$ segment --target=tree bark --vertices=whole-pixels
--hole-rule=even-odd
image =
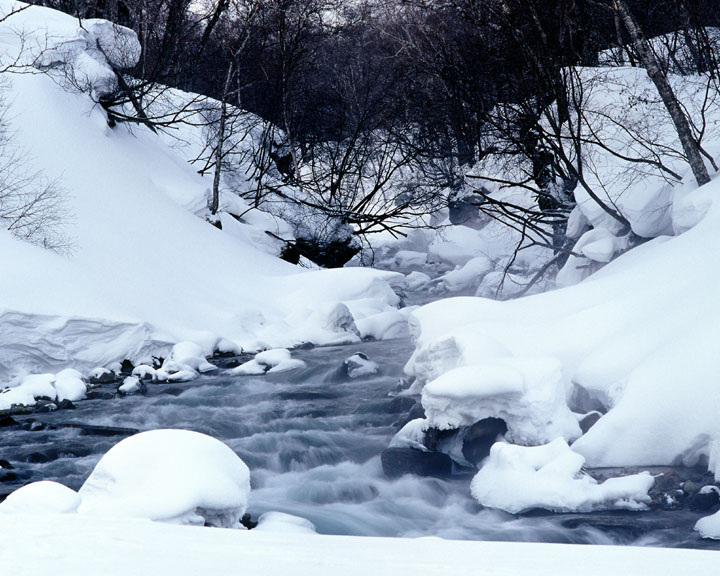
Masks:
[[[631,38],[644,67],[648,75],[653,82],[673,122],[686,157],[690,165],[697,183],[701,186],[710,182],[710,177],[701,155],[698,143],[693,134],[689,122],[682,110],[677,98],[650,45],[626,3],[625,0],[613,0],[614,8],[620,17]]]

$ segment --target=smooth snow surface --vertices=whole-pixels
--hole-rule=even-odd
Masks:
[[[717,552],[674,549],[452,541],[435,538],[401,539],[366,538],[216,529],[163,525],[145,521],[122,519],[100,521],[73,515],[15,516],[0,514],[0,563],[4,573],[20,576],[99,574],[106,576],[155,576],[162,574],[177,576],[250,574],[312,576],[393,576],[412,570],[427,576],[445,576],[449,574],[535,576],[595,576],[649,574],[668,576],[680,574],[712,574],[717,568]]]
[[[199,524],[208,523],[215,526],[237,527],[240,517],[244,514],[250,490],[249,470],[242,460],[222,442],[203,434],[184,430],[154,430],[131,436],[113,447],[99,462],[79,492],[83,500],[77,512],[83,515],[108,517],[125,516],[182,524]]]

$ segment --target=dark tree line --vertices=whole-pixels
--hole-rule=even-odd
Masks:
[[[630,226],[618,209],[602,200],[587,182],[581,163],[583,143],[578,125],[583,113],[583,89],[572,67],[596,65],[600,51],[615,48],[627,64],[646,67],[676,125],[684,154],[701,184],[709,178],[703,164],[702,133],[681,108],[672,109],[674,96],[665,80],[674,52],[658,55],[646,39],[661,34],[680,34],[691,49],[692,62],[682,61],[687,73],[701,72],[717,80],[717,53],[713,51],[707,29],[720,23],[720,0],[370,0],[363,2],[324,0],[46,0],[42,3],[84,18],[103,17],[136,30],[144,51],[136,68],[119,72],[128,84],[107,107],[116,110],[135,96],[131,113],[117,113],[117,118],[159,126],[178,118],[144,116],[144,102],[159,84],[208,95],[222,103],[220,139],[211,156],[218,173],[225,156],[223,144],[230,105],[256,114],[278,129],[268,131],[258,173],[278,178],[258,178],[257,201],[270,196],[307,203],[363,233],[384,230],[399,232],[437,204],[432,199],[450,190],[450,199],[469,185],[477,187],[476,201],[491,213],[526,231],[528,227],[564,258],[570,252],[563,228],[574,203],[573,189],[582,185],[621,226]],[[464,177],[471,166],[492,153],[522,160],[527,167],[522,174],[494,184],[524,187],[537,198],[532,208],[494,204],[481,185]],[[388,192],[403,179],[407,189]],[[290,185],[305,191],[299,196],[288,191]]]

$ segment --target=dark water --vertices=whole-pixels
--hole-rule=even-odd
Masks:
[[[254,516],[273,509],[311,519],[320,533],[408,537],[432,535],[455,539],[468,539],[707,547],[719,547],[720,543],[701,541],[691,528],[701,515],[693,512],[612,513],[516,516],[483,509],[469,496],[469,477],[444,480],[408,476],[395,480],[384,479],[379,456],[407,415],[407,401],[393,396],[412,346],[405,340],[321,348],[293,352],[308,363],[306,368],[282,374],[256,377],[205,376],[191,383],[149,385],[147,395],[78,402],[76,409],[26,416],[47,427],[37,430],[0,429],[0,457],[11,462],[16,480],[0,484],[0,491],[8,492],[29,481],[50,479],[78,490],[102,455],[125,436],[67,426],[72,423],[133,429],[182,428],[206,433],[224,441],[242,457],[252,471],[252,491],[249,510]],[[356,351],[363,351],[382,368],[379,375],[350,380],[338,377],[337,368]]]

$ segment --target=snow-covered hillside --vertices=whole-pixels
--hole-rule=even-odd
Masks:
[[[231,219],[223,232],[192,213],[207,203],[210,181],[201,178],[177,151],[144,127],[108,126],[105,112],[85,93],[67,88],[67,68],[94,90],[100,90],[111,72],[93,43],[102,38],[111,54],[112,41],[127,41],[126,35],[107,36],[107,27],[92,20],[82,30],[75,18],[45,8],[32,7],[11,16],[0,25],[0,50],[7,60],[35,63],[16,74],[3,74],[11,137],[4,148],[21,151],[29,172],[40,170],[64,192],[70,250],[62,256],[14,239],[8,232],[0,231],[0,251],[3,269],[0,280],[0,379],[26,371],[71,365],[83,369],[128,358],[135,361],[167,353],[171,344],[184,340],[197,341],[208,355],[222,338],[246,349],[293,345],[305,341],[320,343],[358,340],[350,325],[370,314],[391,313],[399,301],[386,281],[394,275],[365,269],[306,272],[258,249],[242,233],[245,228],[262,235],[262,230]],[[366,303],[353,306],[353,316],[343,305],[359,299]],[[18,4],[2,2],[3,13]]]

